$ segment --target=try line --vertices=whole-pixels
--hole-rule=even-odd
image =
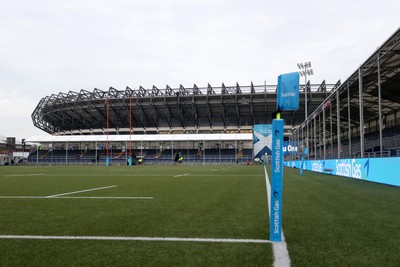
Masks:
[[[271,243],[271,240],[255,239],[236,239],[214,238],[189,238],[167,237],[124,237],[102,236],[52,236],[30,235],[0,235],[0,239],[24,239],[47,240],[97,240],[120,241],[158,241],[181,242],[200,242],[223,243]]]
[[[108,197],[94,196],[70,197],[55,197],[37,196],[0,196],[0,199],[128,199],[147,200],[151,200],[155,198],[153,197]]]

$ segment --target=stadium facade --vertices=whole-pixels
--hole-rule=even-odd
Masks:
[[[107,92],[96,88],[91,92],[84,90],[77,92],[60,93],[42,98],[32,115],[32,119],[35,126],[53,135],[60,135],[105,134],[107,130],[109,134],[156,134],[207,133],[232,133],[251,132],[254,124],[270,124],[276,108],[276,85],[258,85],[242,86],[238,84],[231,86],[212,87],[209,83],[208,87],[200,88],[195,85],[189,89],[181,85],[179,88],[172,88],[167,85],[165,89],[159,89],[155,86],[151,89],[140,88],[135,90],[128,87],[124,90],[118,90],[111,87]],[[283,115],[286,119],[286,124],[291,128],[295,128],[304,121],[304,107],[305,91],[308,95],[308,108],[314,110],[328,95],[332,91],[340,85],[340,81],[335,84],[328,84],[324,81],[318,85],[308,83],[306,87],[302,85],[302,109],[298,112],[291,112]]]
[[[167,151],[168,160],[174,156],[172,151],[188,151],[187,156],[205,157],[207,148],[214,157],[217,149],[219,158],[225,153],[234,156],[235,161],[243,157],[243,149],[252,149],[252,135],[254,124],[271,124],[276,106],[276,85],[256,85],[252,83],[248,86],[224,86],[214,87],[209,84],[205,87],[198,86],[173,88],[167,85],[163,90],[157,87],[119,90],[111,87],[106,91],[98,89],[55,94],[42,98],[32,114],[32,119],[35,126],[52,135],[48,137],[32,137],[26,141],[39,143],[53,153],[57,149],[71,150],[80,148],[80,155],[85,155],[81,151],[99,150],[99,145],[89,138],[99,140],[109,136],[117,136],[113,146],[122,155],[131,149],[154,150],[152,157],[160,158]],[[319,84],[304,83],[300,88],[300,110],[295,112],[287,112],[281,115],[285,120],[285,138],[309,148],[308,158],[319,159],[351,157],[388,156],[397,155],[400,145],[398,136],[400,124],[400,32],[398,30],[380,47],[343,83],[328,84],[324,81]],[[299,153],[291,153],[291,159],[300,158]],[[179,141],[181,135],[192,138]],[[234,149],[231,154],[220,149]],[[203,135],[202,140],[196,139],[195,135]],[[234,138],[228,140],[229,134],[235,134]],[[244,154],[250,159],[253,153]],[[305,110],[306,104],[308,112],[306,117]]]
[[[117,155],[116,159],[126,159],[133,153],[135,158],[144,156],[150,162],[174,161],[176,153],[184,154],[187,160],[203,162],[209,161],[218,162],[247,162],[253,160],[253,126],[259,124],[271,124],[276,107],[276,85],[272,85],[226,86],[223,83],[221,87],[208,86],[203,88],[197,86],[173,88],[167,86],[162,90],[154,86],[150,89],[139,88],[135,90],[128,87],[124,90],[111,88],[107,91],[96,89],[91,92],[83,90],[78,92],[61,93],[42,98],[32,115],[33,122],[39,128],[53,135],[52,136],[31,138],[28,140],[42,143],[42,151],[37,151],[36,160],[68,157],[72,160],[85,157],[86,159],[104,157],[104,147],[108,151],[109,145]],[[305,93],[308,93],[308,109],[313,110],[326,98],[329,93],[339,86],[340,82],[328,85],[324,81],[318,85],[309,83],[302,87],[302,110],[305,110]],[[300,112],[288,112],[284,114],[287,121],[286,137],[303,121],[304,113]],[[69,155],[63,152],[69,150]]]

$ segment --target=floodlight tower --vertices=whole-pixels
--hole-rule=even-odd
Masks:
[[[308,114],[308,109],[307,102],[308,98],[307,87],[307,75],[311,76],[312,74],[313,76],[313,71],[311,68],[311,63],[309,60],[308,62],[302,63],[297,63],[298,68],[300,69],[299,74],[303,77],[305,77],[305,85],[304,89],[305,95],[305,120],[307,120]]]
[[[306,145],[307,149],[309,147],[308,140],[308,123],[306,122],[308,117],[308,99],[307,80],[307,75],[311,76],[312,74],[313,76],[313,71],[311,68],[311,63],[309,60],[308,62],[302,63],[297,63],[298,68],[300,69],[299,74],[303,77],[305,78],[304,90],[305,96],[305,112],[306,132]]]

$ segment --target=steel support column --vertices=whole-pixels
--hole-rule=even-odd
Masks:
[[[359,121],[360,127],[360,154],[362,159],[364,156],[364,123],[363,104],[363,84],[362,82],[361,67],[358,72],[359,80],[359,109],[360,119],[359,117],[360,123]]]
[[[314,124],[314,128],[313,126],[314,130],[313,128],[314,132],[314,158],[316,161],[317,157],[317,140],[316,125],[316,117],[315,115],[313,120]]]
[[[323,159],[326,159],[326,131],[325,114],[325,109],[323,106],[323,113],[322,111],[323,115],[322,122],[323,127],[322,131],[323,131]]]
[[[308,142],[309,137],[308,130],[309,130],[308,125],[308,119],[306,122],[306,146],[308,150],[308,152],[310,152],[309,144],[310,145]],[[307,153],[307,159],[310,159],[310,154],[311,153]]]
[[[341,157],[340,153],[341,149],[341,143],[340,126],[340,105],[339,96],[339,92],[337,89],[336,94],[336,102],[337,120],[337,158],[340,159]]]
[[[352,149],[351,132],[351,119],[350,114],[351,110],[350,101],[350,96],[349,85],[347,82],[347,88],[348,106],[348,135],[349,143],[348,145],[349,149],[348,153],[349,153],[348,157],[351,157],[352,153]]]
[[[330,144],[329,155],[331,159],[333,155],[333,119],[332,104],[331,102],[329,107],[330,117]]]
[[[379,54],[378,52],[377,59],[377,64],[378,82],[378,101],[379,123],[379,135],[380,153],[381,158],[383,155],[383,137],[382,130],[383,132],[382,118],[382,114],[381,95],[381,83],[380,64],[380,59]]]

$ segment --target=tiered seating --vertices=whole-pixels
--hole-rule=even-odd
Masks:
[[[243,150],[243,156],[237,157],[235,149],[222,149],[212,148],[204,151],[197,149],[164,149],[160,155],[160,150],[156,149],[139,150],[139,149],[132,150],[132,156],[134,160],[138,159],[139,157],[143,157],[144,162],[154,161],[159,162],[169,162],[174,161],[177,154],[183,157],[185,162],[207,161],[208,162],[232,162],[238,159],[239,161],[246,158],[251,157],[251,149]],[[52,151],[42,150],[39,153],[39,161],[44,162],[97,162],[95,161],[103,162],[106,158],[106,152],[103,148],[102,150],[84,150],[86,151],[78,150],[56,150]],[[129,156],[126,151],[113,149],[109,151],[108,155],[111,163],[125,164]],[[29,160],[32,161],[36,161],[37,156],[36,151],[30,155]]]

